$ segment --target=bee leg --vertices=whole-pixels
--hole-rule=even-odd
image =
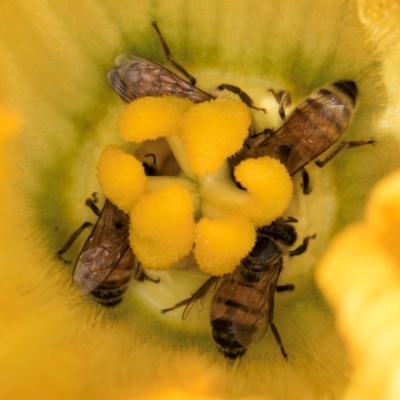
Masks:
[[[254,133],[250,135],[249,134],[249,138],[255,138],[262,135],[265,135],[266,137],[267,138],[273,135],[275,131],[273,129],[267,128],[262,131],[258,133]]]
[[[95,216],[100,216],[101,212],[101,210],[96,206],[95,202],[97,202],[97,198],[94,197],[94,200],[90,199],[87,199],[85,202],[86,205],[91,208],[91,210],[97,215]]]
[[[315,238],[316,236],[315,234],[311,236],[309,236],[303,239],[303,243],[295,249],[289,252],[291,253],[289,253],[290,257],[292,257],[297,256],[302,254],[307,250],[308,246],[309,240]]]
[[[345,149],[348,148],[356,147],[368,144],[372,144],[372,146],[375,142],[375,138],[367,141],[363,140],[358,141],[342,142],[337,145],[331,153],[327,155],[327,157],[323,160],[316,160],[315,163],[318,167],[322,168],[328,162],[340,152]]]
[[[277,285],[275,291],[277,292],[294,291],[295,287],[293,284],[288,284],[286,285]]]
[[[187,298],[177,303],[173,306],[169,308],[163,309],[161,311],[162,314],[169,312],[181,307],[188,305],[192,300],[193,296],[188,298]]]
[[[311,193],[310,178],[308,173],[305,168],[302,168],[301,172],[302,174],[302,180],[303,194],[306,195],[310,194]]]
[[[71,236],[65,245],[60,249],[56,252],[56,254],[57,258],[63,261],[67,264],[70,264],[70,260],[69,262],[63,259],[62,255],[69,250],[75,241],[83,231],[85,229],[94,225],[90,222],[86,222],[81,225],[81,227],[76,230]]]
[[[160,278],[153,278],[145,273],[144,274],[144,279],[147,280],[152,281],[150,282],[158,283],[160,282]]]
[[[230,91],[238,95],[242,102],[246,104],[247,106],[256,110],[262,111],[266,114],[266,110],[264,108],[260,108],[255,106],[253,100],[244,92],[238,87],[233,85],[227,84],[222,84],[216,88],[221,91],[225,89]]]
[[[205,297],[214,283],[216,283],[220,278],[212,275],[208,280],[203,283],[200,287],[192,296],[181,301],[176,304],[172,307],[165,309],[161,310],[161,313],[165,313],[173,310],[183,306],[188,306],[183,313],[182,318],[185,320],[191,309],[189,305],[193,306],[197,301]]]
[[[281,339],[280,335],[274,323],[272,322],[270,322],[271,329],[275,339],[281,350],[281,352],[283,356],[286,360],[288,360],[288,356],[284,348],[283,343]]]
[[[92,195],[92,199],[93,203],[96,203],[94,204],[98,203],[99,199],[98,201],[98,194],[97,192],[93,192]]]
[[[60,249],[56,253],[57,258],[61,260],[67,264],[70,264],[70,260],[69,262],[62,258],[62,255],[70,249],[75,241],[84,230],[85,229],[93,226],[93,224],[89,222],[84,222],[71,236],[65,245]],[[86,205],[90,207],[93,212],[100,217],[101,211],[95,204],[98,200],[96,191],[92,195],[92,199],[87,199],[85,202]]]
[[[187,78],[194,87],[196,84],[196,79],[187,72],[180,64],[175,61],[167,44],[159,29],[156,21],[152,21],[152,25],[156,31],[162,46],[164,52],[169,62]]]
[[[136,261],[135,264],[135,270],[133,278],[139,281],[149,280],[155,283],[159,283],[160,279],[158,278],[152,278],[151,276],[147,275],[144,269],[142,268],[140,263]]]
[[[286,116],[285,111],[285,107],[289,106],[291,103],[291,93],[288,91],[284,90],[276,92],[272,89],[268,89],[268,91],[272,93],[275,99],[279,106],[279,114],[282,120],[285,120]]]

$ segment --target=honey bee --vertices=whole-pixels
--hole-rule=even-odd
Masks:
[[[207,93],[196,87],[196,79],[189,74],[183,67],[174,60],[168,46],[161,33],[156,22],[151,23],[160,40],[163,49],[169,62],[188,79],[189,83],[166,68],[154,62],[138,56],[132,55],[122,55],[116,58],[116,64],[117,67],[109,72],[108,77],[109,81],[114,89],[124,101],[129,102],[142,97],[149,96],[159,97],[157,96],[171,95],[179,97],[188,98],[196,103],[208,101],[215,97]]]
[[[109,72],[108,78],[112,86],[124,101],[129,102],[142,97],[149,96],[157,97],[167,95],[171,95],[183,98],[188,98],[196,103],[208,101],[215,97],[194,86],[191,82],[187,82],[166,68],[154,62],[138,56],[132,55],[122,55],[117,57],[116,62],[117,67]]]
[[[73,274],[73,281],[85,294],[90,294],[101,304],[105,306],[114,306],[120,303],[128,287],[129,282],[133,279],[143,281],[147,276],[132,252],[129,242],[129,216],[120,210],[107,199],[98,220],[84,245],[76,263]]]
[[[112,70],[108,73],[108,80],[114,89],[124,101],[129,102],[142,97],[151,96],[156,97],[168,95],[189,99],[195,103],[199,103],[216,99],[214,96],[196,87],[196,79],[186,71],[186,69],[176,62],[156,22],[151,23],[158,36],[167,59],[180,73],[186,77],[188,81],[186,81],[168,69],[154,62],[139,56],[133,55],[121,55],[116,58],[116,68]],[[256,107],[250,97],[238,87],[232,85],[224,84],[218,87],[218,90],[222,90],[227,89],[237,94],[246,105],[257,110],[265,111],[264,109]]]
[[[288,258],[302,254],[307,250],[309,240],[315,236],[305,238],[302,244],[297,248],[291,251],[288,249],[296,242],[297,234],[293,226],[289,225],[294,219],[284,220],[280,218],[267,226],[259,228],[255,245],[252,250],[241,262],[234,272],[220,277],[211,277],[190,297],[167,309],[161,310],[164,313],[186,305],[182,315],[184,320],[197,302],[205,297],[209,291],[213,293],[210,312],[210,319],[212,336],[218,350],[226,357],[230,359],[235,359],[244,355],[250,346],[262,339],[269,325],[271,330],[284,358],[288,358],[278,331],[273,321],[274,311],[274,293],[295,289],[293,285],[278,285],[278,278]]]
[[[280,160],[286,167],[292,176],[333,146],[346,130],[352,118],[356,105],[358,90],[355,81],[336,81],[318,90],[306,99],[290,114],[281,127],[274,132],[267,131],[266,135],[261,134],[248,138],[240,152],[230,160],[231,169],[241,161],[248,158],[256,158],[264,156],[270,156]],[[322,167],[342,150],[367,144],[372,144],[376,141],[372,139],[367,141],[360,140],[338,143],[324,160],[316,160],[315,163],[318,167]],[[303,181],[308,179],[307,173],[303,169]],[[308,184],[306,181],[303,186],[306,193]]]
[[[73,283],[86,294],[91,294],[97,302],[104,306],[113,307],[121,302],[131,280],[135,279],[141,281],[146,279],[158,282],[147,275],[134,255],[130,246],[129,237],[129,216],[106,199],[103,209],[100,211],[92,200],[88,199],[86,203],[93,211],[99,217],[83,247],[76,262],[73,273]],[[71,246],[84,229],[93,226],[90,222],[85,222],[71,237],[66,244],[56,253],[59,259]],[[142,163],[147,175],[156,175],[156,167],[146,163]]]

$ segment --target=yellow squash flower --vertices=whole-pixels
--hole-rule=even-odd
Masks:
[[[0,319],[1,399],[148,399],[169,398],[202,399],[244,399],[399,398],[397,358],[399,354],[397,309],[389,306],[398,300],[398,252],[392,238],[399,237],[395,189],[379,188],[368,205],[366,228],[349,228],[343,247],[335,242],[318,269],[318,281],[338,317],[336,321],[314,281],[313,269],[334,233],[363,216],[368,194],[376,182],[400,166],[398,142],[398,110],[400,106],[398,68],[400,11],[396,1],[376,2],[366,0],[317,2],[312,0],[263,2],[255,0],[113,2],[108,0],[40,2],[17,0],[5,0],[0,3],[0,128],[1,164]],[[354,118],[343,140],[376,140],[375,145],[345,151],[321,170],[310,165],[312,193],[303,197],[298,176],[293,179],[295,195],[287,214],[300,219],[296,226],[300,238],[317,233],[306,254],[291,261],[281,276],[281,283],[295,283],[296,292],[275,295],[275,319],[290,359],[285,362],[270,332],[235,364],[222,358],[210,337],[208,311],[192,312],[187,320],[181,322],[181,311],[162,316],[159,311],[188,296],[206,277],[195,270],[159,272],[160,284],[134,282],[119,308],[105,309],[80,292],[71,281],[72,267],[56,259],[55,253],[83,221],[97,219],[83,203],[94,192],[103,200],[95,169],[103,149],[109,145],[122,146],[128,154],[134,151],[120,138],[116,127],[124,105],[105,79],[119,54],[132,53],[166,65],[165,58],[150,22],[157,20],[177,60],[197,78],[199,87],[209,92],[222,83],[235,84],[250,94],[257,106],[267,108],[267,114],[251,109],[255,131],[281,124],[276,103],[268,89],[291,91],[292,107],[316,89],[343,78],[357,82],[360,94]],[[75,259],[83,243],[83,236],[65,257]],[[367,325],[369,316],[377,321],[376,326]],[[197,243],[202,243],[199,228]]]

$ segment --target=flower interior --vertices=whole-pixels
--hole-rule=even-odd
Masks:
[[[48,399],[152,398],[157,390],[162,396],[175,388],[200,396],[280,398],[341,398],[354,372],[344,344],[335,326],[333,313],[314,282],[314,267],[334,233],[361,217],[369,190],[382,176],[399,167],[398,134],[398,14],[370,1],[278,1],[152,2],[112,2],[104,0],[36,3],[17,0],[1,4],[0,45],[2,81],[8,90],[6,98],[24,127],[3,150],[7,179],[1,199],[3,216],[2,280],[3,341],[2,398],[25,398],[34,393]],[[251,247],[255,228],[282,214],[299,220],[295,225],[299,239],[316,234],[304,256],[292,258],[280,276],[279,284],[295,284],[295,292],[276,294],[274,318],[290,360],[285,362],[269,328],[264,337],[233,365],[219,354],[210,335],[209,310],[203,303],[183,322],[181,309],[161,316],[160,310],[189,297],[208,277],[193,265],[202,265],[205,272],[219,275],[238,262],[223,256],[226,247],[235,248],[237,260]],[[375,146],[347,150],[321,169],[309,164],[312,193],[303,195],[299,173],[292,177],[293,192],[289,204],[268,194],[282,209],[271,208],[267,221],[259,218],[267,191],[278,187],[269,184],[260,193],[252,180],[268,160],[245,163],[232,172],[225,161],[248,133],[249,123],[255,133],[282,124],[274,96],[267,89],[291,91],[292,101],[287,114],[313,91],[337,80],[353,80],[359,89],[358,106],[343,140],[376,140]],[[242,88],[265,113],[250,109],[251,123],[245,122],[234,140],[218,142],[222,132],[198,144],[199,134],[213,133],[202,125],[213,118],[198,118],[197,105],[156,103],[140,114],[151,118],[138,122],[139,132],[117,132],[118,119],[131,107],[146,106],[137,102],[127,107],[113,91],[106,78],[118,54],[134,54],[166,66],[165,56],[150,23],[156,19],[175,57],[197,80],[197,86],[214,96],[238,100],[236,95],[215,88],[227,82]],[[84,203],[96,191],[100,208],[107,196],[132,216],[131,243],[146,267],[175,267],[149,272],[161,282],[132,282],[121,305],[107,310],[72,284],[73,266],[89,233],[82,234],[65,256],[70,266],[56,259],[55,253],[84,221],[96,222],[98,218]],[[150,242],[167,250],[165,260],[155,259]],[[336,278],[335,261],[324,286],[333,289],[332,281]],[[365,277],[361,264],[348,283]],[[218,112],[216,127],[229,127]],[[377,367],[384,371],[385,362],[374,363],[370,377]],[[162,120],[162,130],[151,125]],[[222,241],[215,233],[227,232]],[[345,249],[342,259],[353,249]]]
[[[182,98],[166,96],[141,98],[130,103],[124,111],[119,122],[120,135],[126,140],[137,143],[165,138],[172,153],[166,157],[176,159],[178,173],[172,177],[163,175],[163,165],[158,165],[156,155],[152,153],[156,176],[145,176],[145,169],[137,158],[126,154],[120,147],[110,146],[103,151],[97,167],[99,181],[106,197],[130,216],[130,243],[136,257],[145,268],[156,269],[167,269],[180,261],[194,249],[194,257],[201,270],[212,275],[222,275],[233,271],[254,246],[257,228],[270,223],[282,215],[288,206],[292,195],[292,181],[285,167],[278,161],[269,157],[264,157],[242,161],[233,172],[236,180],[245,190],[238,188],[232,180],[227,159],[241,149],[250,129],[251,116],[246,104],[235,100],[222,98],[198,104]]]

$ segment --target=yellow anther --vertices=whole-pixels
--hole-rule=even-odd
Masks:
[[[186,112],[181,123],[181,132],[184,142],[190,165],[194,172],[199,175],[209,174],[215,172],[227,158],[237,152],[242,146],[244,141],[248,134],[248,130],[251,123],[251,116],[247,106],[243,103],[231,99],[223,98],[195,105]]]
[[[130,238],[132,247],[138,258],[145,267],[155,269],[164,269],[170,267],[190,252],[193,245],[195,224],[193,215],[194,209],[192,198],[188,191],[176,184],[173,184],[156,190],[140,198],[130,214],[131,218],[131,233]]]
[[[195,244],[194,255],[201,269],[213,275],[220,275],[232,272],[251,250],[255,242],[256,227],[268,224],[283,214],[289,204],[292,193],[292,181],[286,169],[278,160],[268,157],[244,160],[234,171],[235,178],[246,190],[238,189],[234,183],[226,160],[241,148],[248,134],[251,118],[247,105],[231,99],[217,99],[195,105],[188,99],[166,96],[161,98],[151,97],[135,100],[127,108],[120,119],[120,130],[123,138],[130,141],[139,142],[165,136],[182,171],[179,177],[156,176],[146,178],[141,163],[118,147],[111,146],[104,150],[98,165],[98,176],[106,197],[123,210],[129,213],[131,218],[130,241],[135,254],[144,267],[155,269],[169,268],[188,254]]]
[[[163,97],[146,97],[135,100],[128,105],[122,114],[119,123],[119,127],[120,135],[124,140],[139,143],[147,140],[151,140],[170,135],[178,134],[180,122],[183,114],[194,104],[190,100],[171,96],[165,96]]]
[[[274,158],[268,157],[245,160],[236,167],[234,174],[236,179],[252,196],[249,202],[244,208],[246,213],[253,222],[259,225],[264,225],[268,224],[283,214],[289,205],[292,196],[293,188],[293,184],[289,174],[284,165]]]
[[[204,217],[196,226],[195,248],[194,252],[197,263],[198,262],[200,269],[209,274],[218,276],[232,272],[239,265],[241,261],[250,251],[254,245],[256,236],[254,225],[249,221],[245,219],[233,218],[212,220]]]
[[[104,193],[107,198],[118,207],[125,212],[129,212],[140,196],[144,193],[145,189],[146,178],[143,166],[136,158],[126,153],[119,147],[111,145],[104,149],[97,166],[97,176]]]

